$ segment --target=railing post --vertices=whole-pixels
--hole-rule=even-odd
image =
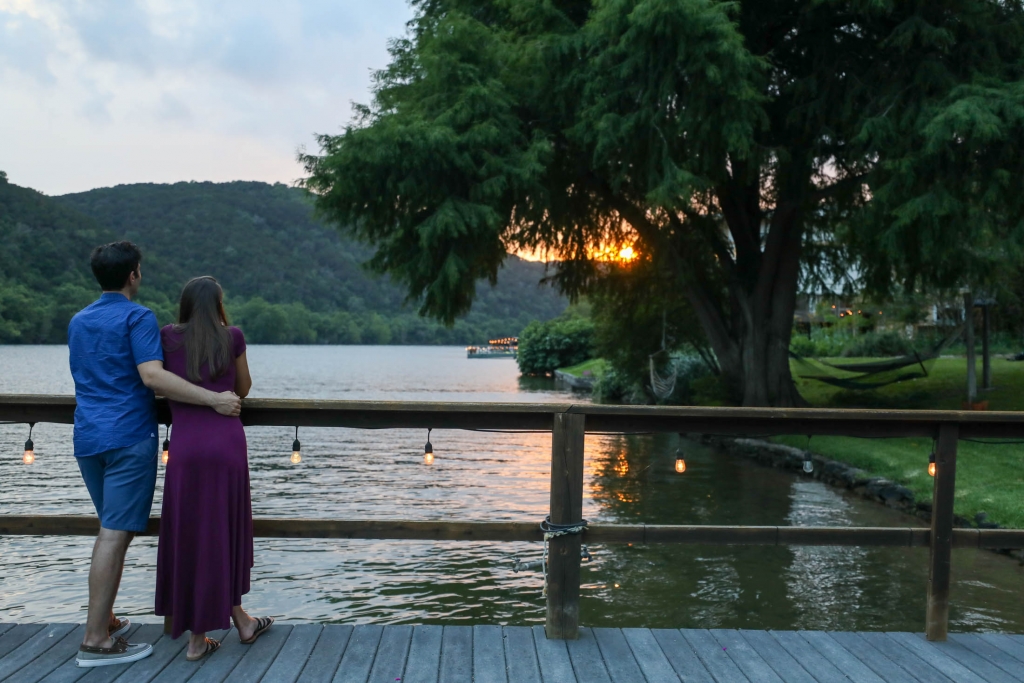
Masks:
[[[946,641],[948,632],[949,599],[956,465],[959,426],[955,423],[942,423],[939,427],[936,451],[936,472],[933,487],[932,516],[930,538],[930,563],[927,599],[926,636],[929,641]]]
[[[553,524],[568,524],[582,520],[582,513],[585,415],[560,412],[554,416],[550,496],[550,519]],[[579,606],[581,575],[581,535],[571,534],[550,539],[547,572],[546,634],[549,639],[578,639]]]

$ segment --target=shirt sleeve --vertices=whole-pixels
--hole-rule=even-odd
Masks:
[[[234,355],[236,358],[242,355],[246,350],[246,344],[243,332],[238,327],[231,327],[230,329],[233,341],[234,349]]]
[[[150,309],[144,309],[137,315],[131,317],[129,324],[130,343],[134,361],[136,365],[155,360],[164,361],[160,331],[155,314]]]

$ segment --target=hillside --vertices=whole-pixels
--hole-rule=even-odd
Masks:
[[[317,221],[303,192],[286,186],[251,182],[124,185],[54,198],[0,181],[0,236],[6,248],[0,258],[0,342],[62,342],[68,317],[96,296],[87,261],[88,251],[97,243],[124,237],[138,243],[144,252],[142,302],[154,309],[163,323],[172,320],[180,286],[193,275],[213,274],[224,284],[229,313],[254,342],[285,343],[473,343],[489,337],[516,334],[531,320],[553,318],[565,308],[565,299],[538,283],[544,274],[544,265],[510,257],[495,288],[481,282],[474,310],[450,330],[416,315],[416,303],[403,304],[403,293],[395,286],[366,272],[361,265],[372,252]]]

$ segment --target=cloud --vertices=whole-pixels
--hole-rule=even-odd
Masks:
[[[0,89],[5,95],[5,126],[0,131],[0,145],[11,180],[53,193],[88,189],[107,179],[125,182],[243,178],[290,182],[302,175],[294,154],[300,146],[314,147],[312,134],[337,131],[351,119],[350,101],[368,102],[371,71],[387,65],[387,40],[402,34],[413,12],[403,0],[106,0],[0,0]],[[65,170],[58,175],[42,161],[58,151],[66,156]],[[213,157],[194,153],[214,139],[219,153]],[[94,144],[100,139],[120,152],[104,156]],[[174,128],[177,145],[164,146],[169,125]],[[181,175],[167,178],[169,168]]]
[[[56,80],[48,65],[48,57],[56,44],[56,37],[51,29],[42,20],[23,14],[15,14],[0,10],[0,65],[9,69],[18,71],[44,84],[54,84]]]

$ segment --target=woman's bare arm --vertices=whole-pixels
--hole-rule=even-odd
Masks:
[[[240,397],[245,398],[251,389],[252,385],[252,381],[246,358],[246,354],[244,351],[235,359],[236,371],[236,377],[234,391]]]

